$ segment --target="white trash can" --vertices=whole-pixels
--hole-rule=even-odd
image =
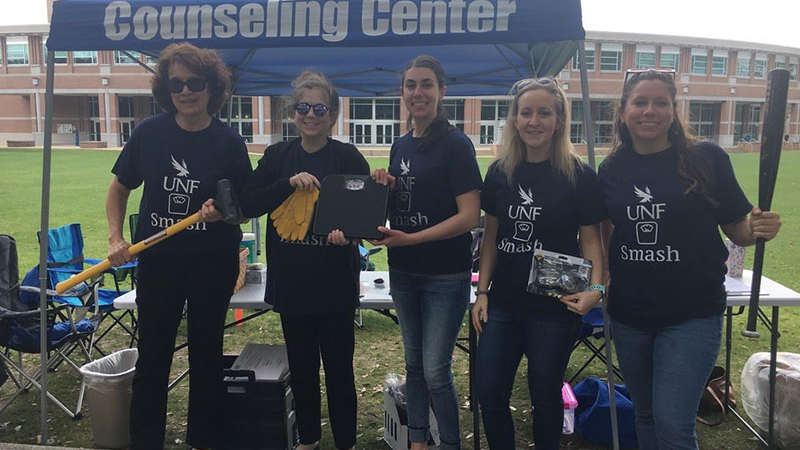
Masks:
[[[80,368],[86,387],[92,425],[93,439],[95,446],[107,448],[119,448],[128,447],[130,443],[130,430],[129,425],[132,385],[138,353],[138,349],[125,349],[86,364]]]

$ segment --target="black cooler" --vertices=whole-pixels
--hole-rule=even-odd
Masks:
[[[286,350],[286,346],[248,343],[240,355],[225,356],[224,381],[225,395],[223,407],[224,417],[224,450],[292,450],[298,442],[298,436],[293,395],[289,383],[290,374]]]

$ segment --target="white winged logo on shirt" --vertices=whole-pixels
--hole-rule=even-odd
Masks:
[[[634,185],[634,192],[636,196],[640,198],[639,203],[643,203],[652,202],[653,196],[648,186],[644,186],[644,191],[640,189]]]
[[[409,174],[410,170],[410,165],[411,161],[409,160],[407,161],[401,158],[401,164],[400,162],[401,171],[401,175],[405,175]]]
[[[180,162],[182,163],[178,163],[175,158],[171,154],[171,161],[174,168],[178,171],[177,176],[181,177],[185,177],[189,175],[189,171],[184,159]]]
[[[532,193],[529,187],[527,191],[523,190],[522,186],[518,184],[518,192],[520,196],[523,201],[522,205],[532,205],[533,201]]]

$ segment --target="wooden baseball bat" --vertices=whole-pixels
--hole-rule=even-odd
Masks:
[[[774,69],[769,72],[766,100],[766,104],[760,153],[758,207],[763,211],[770,211],[779,164],[784,130],[790,72],[785,69]],[[758,238],[756,244],[747,323],[746,329],[742,331],[742,335],[749,338],[759,338],[760,334],[756,330],[756,323],[758,315],[760,288],[765,247],[765,239]]]
[[[185,229],[195,224],[199,221],[200,217],[198,212],[147,238],[129,247],[128,250],[129,255],[134,256]],[[72,287],[91,278],[99,275],[112,267],[109,260],[107,259],[57,284],[56,291],[60,295]]]

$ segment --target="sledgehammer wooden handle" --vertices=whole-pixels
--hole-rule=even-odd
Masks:
[[[158,243],[187,228],[195,224],[199,221],[200,217],[198,212],[147,238],[129,247],[128,250],[129,255],[134,256]],[[106,259],[101,262],[75,275],[64,281],[57,284],[56,288],[57,294],[62,294],[70,288],[93,277],[98,275],[111,268],[110,260]]]

